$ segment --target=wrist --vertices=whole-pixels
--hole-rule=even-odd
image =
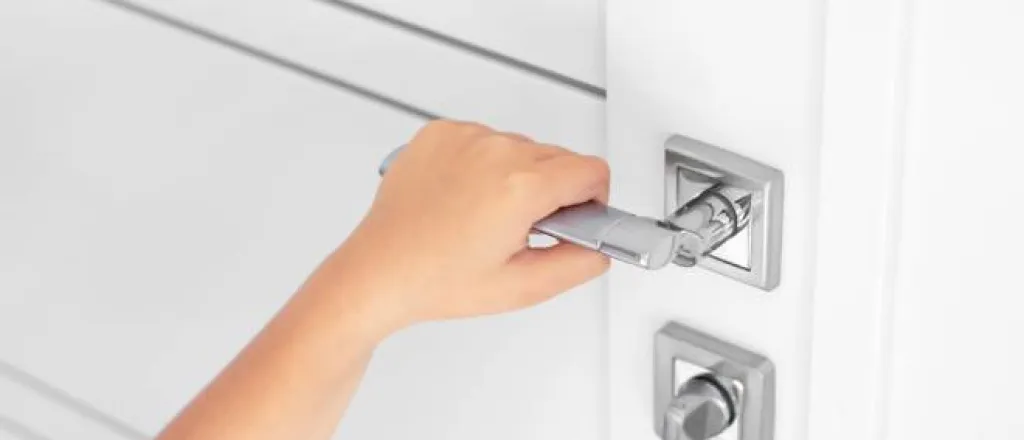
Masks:
[[[394,333],[413,323],[403,304],[397,300],[396,288],[386,274],[380,276],[381,270],[362,270],[360,265],[337,254],[331,256],[310,278],[297,294],[295,300],[307,308],[314,310],[333,326],[342,331],[357,334],[364,343],[375,346]]]

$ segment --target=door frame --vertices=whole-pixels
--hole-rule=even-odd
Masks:
[[[820,189],[816,278],[814,297],[808,439],[846,440],[881,439],[886,438],[892,364],[893,314],[900,236],[907,85],[912,27],[912,0],[830,0],[825,14]]]

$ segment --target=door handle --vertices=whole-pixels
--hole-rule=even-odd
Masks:
[[[624,262],[648,269],[659,269],[671,263],[678,253],[683,241],[682,237],[686,232],[652,218],[640,216],[597,202],[592,201],[560,209],[534,224],[534,231],[590,249]],[[391,152],[382,163],[379,169],[379,174],[384,175],[393,160],[402,150],[404,146]]]
[[[662,220],[632,213],[594,201],[561,208],[533,225],[533,231],[602,253],[612,258],[646,269],[660,269],[672,262],[687,268],[714,257],[711,253],[752,225],[763,226],[764,202],[768,193],[763,187],[749,184],[752,178],[759,185],[762,175],[779,176],[773,194],[781,194],[781,173],[764,171],[773,169],[705,144],[698,144],[712,149],[685,155],[670,147],[676,138],[689,139],[676,136],[666,146],[666,218]],[[746,281],[767,279],[759,288],[772,289],[776,281],[756,271],[755,277],[742,271],[727,275]],[[765,253],[764,246],[752,246],[749,261],[754,269],[760,269],[764,260],[755,252]],[[392,151],[381,163],[378,173],[384,175],[394,159],[403,150],[403,146]],[[781,215],[781,206],[772,206],[771,215]],[[735,172],[750,173],[753,177],[735,176]],[[746,265],[732,264],[739,269]]]

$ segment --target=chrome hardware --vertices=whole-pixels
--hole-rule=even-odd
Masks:
[[[687,234],[664,226],[661,222],[650,218],[638,216],[594,201],[564,208],[534,224],[535,231],[603,253],[615,259],[648,269],[659,269],[669,264],[676,256],[683,245],[682,241]]]
[[[684,267],[695,264],[756,287],[769,291],[779,284],[781,269],[782,224],[784,179],[781,171],[712,145],[675,134],[665,143],[665,214],[669,222],[682,229],[695,231],[702,240],[700,249],[704,252],[698,256],[682,253],[675,261]],[[731,257],[715,253],[724,244],[739,248],[741,256]]]
[[[755,233],[750,236],[759,240],[770,235],[772,240],[750,245],[750,265],[726,262],[732,269],[721,268],[722,259],[713,252],[750,226],[777,228],[781,218],[768,221],[759,217],[764,213],[781,216],[781,172],[709,145],[675,135],[667,144],[666,168],[672,188],[667,188],[667,220],[661,220],[637,215],[595,202],[563,208],[534,224],[535,231],[603,253],[615,259],[648,269],[659,269],[673,262],[687,267],[699,264],[767,290],[778,284],[778,234]],[[382,176],[403,147],[390,153],[380,166],[379,172]],[[765,203],[766,196],[772,203]]]
[[[660,330],[655,338],[654,427],[663,440],[703,440],[712,438],[739,440],[772,440],[774,429],[775,390],[774,367],[770,361],[764,357],[677,323],[669,323]]]
[[[706,373],[691,377],[679,388],[665,412],[663,430],[664,440],[704,440],[713,438],[721,434],[732,425],[736,418],[736,405],[738,401],[737,390],[724,383],[712,374]]]
[[[659,269],[671,263],[678,253],[688,232],[679,230],[655,219],[639,216],[596,202],[589,202],[573,206],[563,208],[536,223],[533,229],[537,232],[587,248],[597,251],[621,261],[648,269]],[[383,175],[404,146],[391,152],[384,160],[379,168],[379,173]]]
[[[681,249],[675,260],[677,264],[687,267],[695,265],[697,261],[715,250],[742,230],[749,223],[751,208],[751,194],[746,191],[723,185],[716,185],[685,204],[669,215],[665,221],[683,230],[695,232],[692,236],[695,242]]]

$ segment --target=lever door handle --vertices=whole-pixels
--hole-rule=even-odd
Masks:
[[[593,250],[600,252],[612,258],[647,269],[660,269],[674,260],[684,242],[685,232],[652,218],[640,216],[597,202],[592,201],[581,204],[562,208],[536,223],[532,228],[537,232]],[[380,165],[379,174],[384,175],[394,158],[403,150],[404,146],[391,152]]]
[[[778,285],[780,276],[783,194],[784,179],[782,171],[712,145],[679,135],[672,135],[665,143],[664,189],[666,218],[662,220],[638,215],[593,201],[559,209],[533,225],[534,231],[599,252],[618,260],[647,269],[660,269],[672,262],[685,267],[700,265],[726,276],[769,291]],[[380,166],[379,173],[383,175],[404,146],[390,153]],[[745,242],[737,242],[730,252],[716,252],[724,243],[741,237]]]

